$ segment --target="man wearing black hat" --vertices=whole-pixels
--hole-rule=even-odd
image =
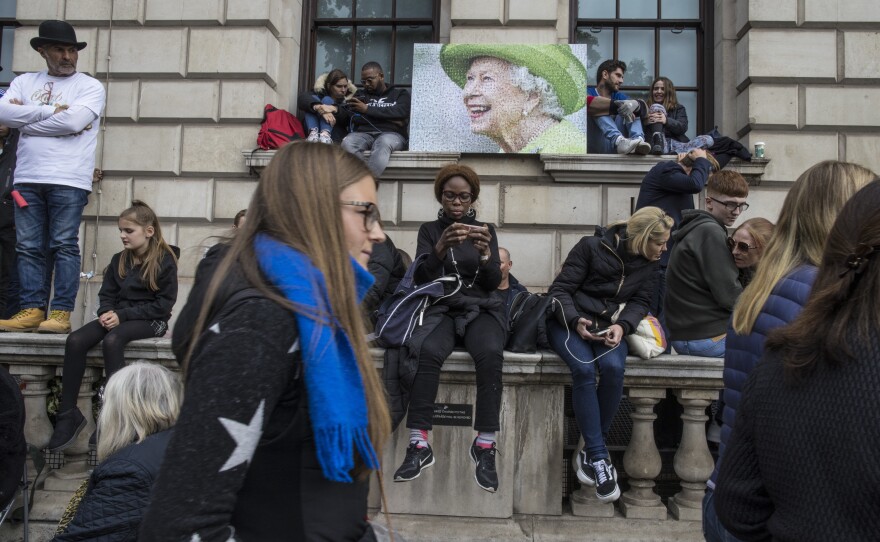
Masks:
[[[68,333],[78,288],[81,260],[78,242],[79,227],[91,187],[100,117],[105,104],[105,90],[97,80],[76,70],[79,51],[86,47],[86,43],[77,41],[73,27],[64,21],[50,20],[40,24],[38,37],[31,39],[31,46],[46,60],[47,70],[22,74],[14,79],[4,97],[0,99],[0,124],[19,129],[20,135],[13,185],[19,195],[15,214],[21,310],[8,320],[0,320],[0,330]],[[44,308],[50,304],[46,278],[53,272],[46,264],[54,255],[54,299],[47,319]]]

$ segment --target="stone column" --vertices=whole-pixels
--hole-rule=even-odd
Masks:
[[[91,435],[96,428],[92,412],[93,383],[97,381],[101,373],[101,369],[87,366],[79,392],[77,405],[87,421],[87,425],[80,433],[72,445],[64,451],[65,457],[65,465],[52,473],[55,478],[72,482],[72,487],[63,482],[59,487],[47,480],[46,489],[72,490],[78,488],[80,481],[87,475],[88,469],[89,449],[88,442]]]
[[[52,433],[53,429],[46,410],[46,400],[48,393],[47,383],[55,374],[54,366],[38,365],[24,365],[10,364],[9,369],[10,373],[20,378],[24,385],[22,392],[26,413],[24,433],[27,443],[32,445],[39,449],[43,449],[47,445]]]
[[[614,517],[614,503],[603,503],[596,497],[595,488],[583,485],[579,490],[572,492],[570,497],[571,501],[572,513],[575,516],[590,517],[604,517],[602,518]],[[583,436],[579,440],[577,450],[572,458],[572,468],[577,472],[577,451],[583,448],[584,444]]]
[[[683,520],[700,521],[702,517],[702,502],[707,482],[714,468],[714,461],[709,451],[706,439],[705,424],[708,418],[705,414],[705,409],[718,395],[718,390],[699,390],[677,389],[675,393],[684,410],[682,415],[683,427],[682,441],[674,457],[674,470],[681,480],[682,490],[669,500],[669,510],[676,519]]]
[[[653,421],[657,418],[653,408],[666,394],[665,389],[638,388],[629,388],[628,396],[634,408],[631,415],[633,425],[632,434],[623,458],[623,466],[629,477],[630,489],[621,496],[621,509],[625,517],[633,519],[649,519],[666,520],[667,510],[654,490],[655,484],[654,480],[661,472],[662,462],[654,437]]]

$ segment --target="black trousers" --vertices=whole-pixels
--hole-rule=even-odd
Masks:
[[[102,345],[105,371],[108,378],[124,366],[124,348],[131,341],[164,335],[168,325],[162,321],[133,320],[120,323],[117,327],[109,331],[96,319],[69,334],[66,343],[62,379],[62,398],[59,412],[65,412],[76,406],[76,401],[85,371],[87,351],[103,340]]]
[[[482,313],[467,325],[463,342],[465,349],[473,357],[475,364],[477,391],[474,427],[477,431],[496,431],[500,429],[499,416],[502,393],[502,377],[503,349],[507,335],[494,317],[486,313]],[[457,344],[453,317],[444,315],[434,332],[425,340],[421,350],[418,370],[412,387],[406,428],[432,430],[434,404],[438,389],[441,366]]]

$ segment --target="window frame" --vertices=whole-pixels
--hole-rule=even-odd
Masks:
[[[308,0],[303,3],[302,33],[299,74],[299,92],[310,90],[318,74],[315,73],[315,54],[317,50],[317,31],[319,27],[336,26],[352,26],[351,49],[351,64],[347,71],[352,83],[360,87],[360,66],[355,66],[356,58],[355,51],[358,26],[391,27],[392,35],[390,48],[391,54],[390,60],[392,71],[395,67],[396,53],[397,26],[432,26],[432,43],[439,43],[441,0],[432,0],[432,12],[430,18],[394,18],[398,3],[407,0],[392,0],[392,14],[386,18],[358,18],[356,11],[357,4],[353,1],[351,18],[317,18],[317,3],[322,0]],[[386,83],[410,89],[412,85],[399,83],[386,78]],[[389,66],[383,66],[384,71],[388,72]]]
[[[710,0],[699,0],[699,19],[662,19],[662,0],[657,0],[657,17],[650,19],[620,19],[621,0],[615,0],[615,19],[578,19],[579,0],[569,0],[570,13],[569,28],[569,43],[577,44],[577,32],[579,28],[604,27],[614,29],[613,48],[615,56],[619,50],[619,29],[634,28],[652,28],[654,32],[654,77],[661,75],[657,68],[660,64],[660,29],[673,28],[696,29],[696,86],[676,86],[676,91],[696,92],[697,112],[689,112],[689,117],[696,121],[695,134],[705,134],[714,124],[714,68],[712,44],[713,39],[714,3]],[[650,88],[642,85],[623,85],[622,91],[650,92]],[[588,73],[588,85],[595,85],[595,73]]]

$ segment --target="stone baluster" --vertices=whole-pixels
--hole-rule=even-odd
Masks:
[[[676,519],[683,520],[700,521],[702,517],[702,502],[707,482],[714,468],[714,461],[709,451],[706,439],[705,423],[708,418],[705,414],[705,409],[718,395],[718,390],[699,390],[677,389],[675,393],[684,410],[682,416],[683,426],[682,441],[674,457],[674,470],[681,480],[682,490],[669,500],[669,510]]]
[[[657,418],[653,408],[666,394],[666,389],[646,388],[629,388],[628,396],[634,408],[630,415],[633,423],[632,434],[623,458],[623,466],[629,478],[630,489],[621,496],[621,509],[625,517],[635,519],[649,519],[666,520],[667,510],[654,490],[656,477],[660,474],[662,466],[661,457],[655,443],[653,421]]]
[[[73,482],[73,487],[67,488],[68,484],[60,484],[64,487],[56,487],[47,480],[47,489],[75,489],[79,486],[79,481],[84,478],[88,471],[89,448],[88,443],[90,436],[96,430],[92,412],[93,383],[97,381],[101,373],[101,369],[87,366],[79,392],[77,405],[87,421],[87,425],[81,432],[72,445],[64,451],[65,459],[65,466],[53,472],[54,478]]]
[[[24,434],[27,443],[41,450],[47,445],[52,433],[53,428],[46,409],[46,400],[48,393],[48,381],[55,376],[55,367],[45,365],[36,365],[12,364],[8,367],[10,373],[20,378],[23,384],[22,392],[26,413]]]
[[[570,497],[573,516],[590,517],[614,517],[614,503],[603,503],[596,497],[595,488],[583,485],[576,491],[572,492]],[[577,449],[572,458],[572,468],[577,472],[577,452],[583,448],[584,444],[582,436],[579,440]]]

